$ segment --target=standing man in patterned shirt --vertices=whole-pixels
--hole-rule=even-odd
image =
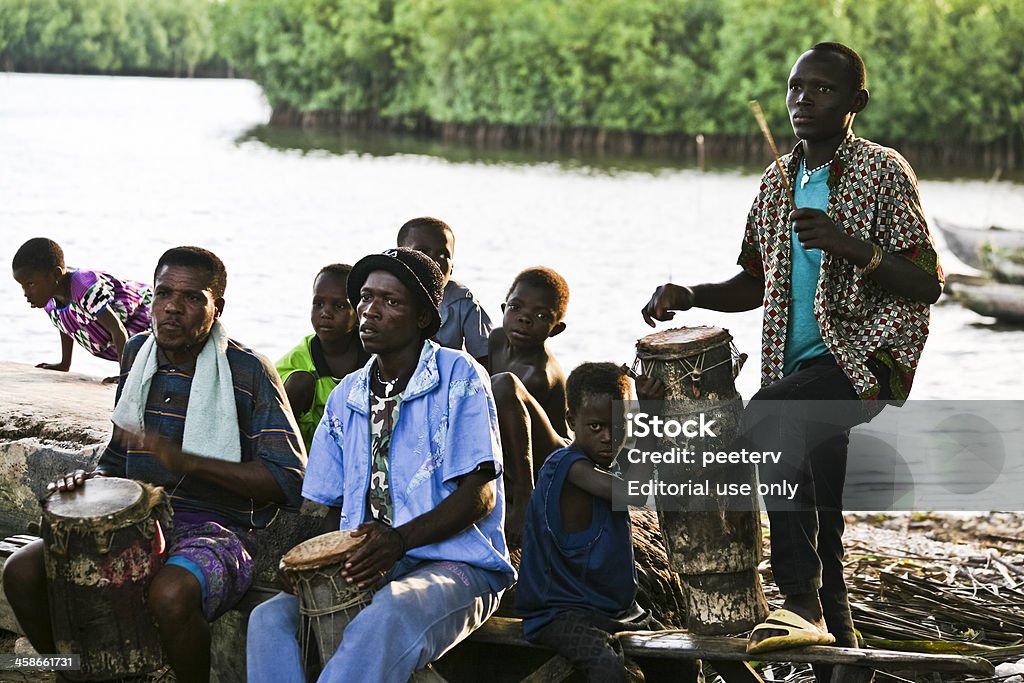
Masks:
[[[431,339],[440,324],[443,279],[440,269],[428,255],[406,247],[362,258],[352,269],[347,286],[349,299],[357,311],[360,341],[373,358],[362,369],[347,376],[331,394],[312,442],[303,496],[330,508],[329,525],[366,537],[343,566],[342,575],[350,585],[375,589],[373,600],[344,627],[342,642],[318,678],[321,683],[404,681],[471,633],[496,610],[503,591],[515,581],[503,531],[504,503],[498,423],[488,375],[466,352],[441,347]],[[305,680],[298,641],[299,609],[297,597],[283,593],[253,610],[248,627],[247,668],[249,683],[300,683]]]
[[[842,571],[842,501],[849,428],[874,416],[888,400],[905,401],[928,333],[929,307],[940,295],[943,276],[921,206],[914,172],[896,151],[852,135],[852,120],[868,103],[864,65],[858,53],[839,43],[820,43],[801,55],[791,70],[786,104],[799,144],[781,160],[789,183],[784,183],[777,164],[767,168],[747,219],[739,261],[742,271],[727,281],[688,287],[668,283],[658,288],[642,312],[648,324],[672,319],[675,311],[697,307],[720,311],[746,311],[764,305],[762,348],[762,388],[754,397],[745,416],[745,438],[760,450],[782,451],[782,466],[759,469],[762,484],[785,479],[802,482],[793,501],[781,496],[765,496],[770,521],[773,576],[786,602],[750,635],[749,653],[815,643],[857,646]],[[773,400],[820,406],[823,400],[846,400],[857,409],[842,411],[845,423],[829,426],[795,416],[795,410],[768,409]]]

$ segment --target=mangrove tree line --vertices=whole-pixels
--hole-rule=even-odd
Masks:
[[[857,126],[860,133],[882,140],[933,143],[967,142],[1017,144],[1024,125],[1024,0],[583,0],[227,0],[219,7],[216,32],[221,52],[237,69],[260,82],[276,112],[319,113],[324,119],[366,116],[415,121],[594,128],[658,134],[689,133],[744,135],[756,132],[747,104],[753,97],[763,101],[773,127],[785,128],[784,83],[793,60],[812,43],[837,39],[853,45],[866,57],[873,102]]]
[[[0,64],[7,70],[83,73],[146,73],[191,77],[199,67],[224,67],[214,61],[215,46],[212,13],[216,8],[207,0],[0,0]]]
[[[187,75],[215,63],[257,80],[278,116],[315,122],[364,122],[409,128],[454,125],[675,135],[756,136],[747,100],[761,99],[773,128],[785,131],[784,84],[791,63],[810,43],[841,39],[865,55],[873,101],[858,123],[858,132],[882,141],[946,146],[972,144],[1020,155],[1024,131],[1024,0],[372,0],[0,0],[0,62],[6,69],[56,71]]]

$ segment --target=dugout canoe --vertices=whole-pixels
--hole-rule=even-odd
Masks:
[[[983,270],[998,282],[1019,285],[1024,285],[1024,250],[1017,250],[1003,249],[986,244],[980,248],[979,255]]]
[[[963,306],[981,315],[993,317],[1002,322],[1015,325],[1024,325],[1024,285],[1002,283],[981,277],[953,274],[947,278],[945,291]]]
[[[969,227],[934,218],[933,223],[943,235],[946,245],[965,264],[980,270],[984,270],[984,265],[980,256],[981,249],[987,245],[997,250],[1020,254],[1024,254],[1024,230],[1014,230],[993,226],[986,228]]]

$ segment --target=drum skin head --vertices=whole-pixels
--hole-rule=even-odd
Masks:
[[[70,492],[57,492],[46,501],[44,506],[47,515],[53,518],[75,520],[106,518],[136,507],[143,498],[144,490],[142,486],[133,480],[110,477],[101,477],[87,480],[84,485]]]
[[[710,326],[676,328],[660,331],[643,337],[637,341],[637,353],[641,358],[652,355],[680,355],[685,356],[697,353],[730,342],[731,336],[726,329]]]
[[[308,540],[294,547],[281,558],[281,568],[287,570],[298,570],[318,568],[337,563],[349,554],[365,540],[365,536],[353,536],[351,530],[340,530],[321,535]]]

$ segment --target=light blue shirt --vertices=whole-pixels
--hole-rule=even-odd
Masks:
[[[486,356],[488,352],[488,340],[492,327],[490,318],[468,288],[454,280],[449,280],[444,290],[443,297],[439,310],[441,319],[440,328],[433,338],[442,346],[458,350],[462,348],[475,358]]]
[[[817,288],[821,265],[821,249],[804,249],[794,229],[791,229],[791,249],[792,259],[790,300],[785,349],[784,376],[793,373],[803,361],[830,353],[821,336],[819,326],[814,314],[814,299]],[[794,202],[797,208],[810,208],[826,211],[829,197],[827,182],[829,171],[828,166],[812,172],[808,183],[802,187],[805,160],[801,160],[794,195]]]
[[[457,480],[483,464],[493,464],[497,474],[495,507],[487,516],[449,539],[409,550],[406,556],[423,560],[460,562],[488,570],[502,578],[495,591],[512,585],[516,574],[510,562],[503,529],[504,499],[500,437],[489,377],[467,353],[440,347],[433,341],[425,342],[415,371],[402,394],[402,408],[393,427],[390,448],[389,484],[393,501],[395,526],[399,526],[433,509],[457,489]],[[328,399],[323,417],[314,435],[302,493],[307,499],[341,509],[340,529],[354,529],[365,520],[365,501],[370,478],[369,373],[375,356],[362,369],[345,377]]]

